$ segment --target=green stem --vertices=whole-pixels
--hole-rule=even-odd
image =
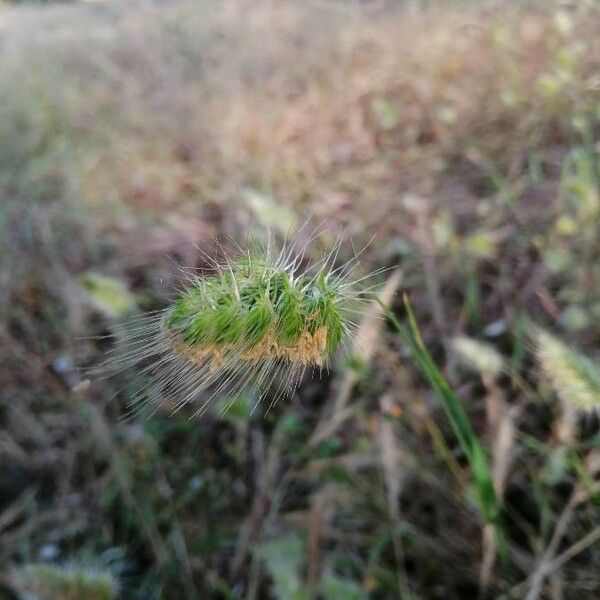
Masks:
[[[501,507],[494,488],[492,476],[485,450],[474,431],[468,416],[462,404],[433,360],[424,343],[408,298],[404,296],[404,303],[408,318],[408,326],[401,323],[388,306],[383,303],[379,298],[375,298],[386,316],[396,329],[403,341],[411,350],[415,362],[439,397],[447,417],[468,461],[477,492],[478,501],[485,521],[493,525],[496,532],[496,537],[500,554],[505,558],[506,544],[501,525]]]

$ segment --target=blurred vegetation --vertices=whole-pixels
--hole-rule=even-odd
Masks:
[[[193,1],[0,6],[0,598],[94,598],[80,578],[71,591],[47,592],[88,562],[107,586],[98,598],[250,599],[541,598],[600,598],[599,453],[597,382],[600,304],[600,37],[600,10],[594,1],[498,3],[198,2]],[[144,377],[133,372],[119,380],[87,379],[80,369],[95,364],[128,314],[163,307],[177,283],[178,265],[206,267],[215,236],[239,241],[296,226],[307,216],[348,237],[340,262],[376,235],[363,254],[364,269],[401,266],[381,284],[389,318],[378,318],[379,304],[364,318],[361,347],[326,374],[308,379],[295,397],[253,414],[253,398],[239,398],[225,415],[213,412],[197,421],[168,409],[127,419],[127,403]],[[408,316],[397,290],[407,291],[418,327],[404,342],[398,332]]]

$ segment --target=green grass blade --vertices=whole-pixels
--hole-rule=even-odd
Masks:
[[[415,362],[437,394],[455,434],[467,458],[476,488],[479,503],[486,522],[492,523],[498,530],[500,523],[501,508],[494,488],[491,472],[485,451],[474,431],[465,409],[427,350],[408,299],[405,296],[405,305],[408,317],[408,327],[401,323],[388,307],[380,302],[383,310],[400,335],[404,342],[411,348]]]

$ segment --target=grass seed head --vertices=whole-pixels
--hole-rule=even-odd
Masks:
[[[557,396],[563,404],[581,411],[598,411],[600,407],[600,372],[594,363],[585,356],[566,345],[557,338],[544,330],[538,328],[533,335],[536,347],[538,364]]]
[[[483,376],[487,375],[496,376],[502,371],[504,364],[503,358],[492,345],[464,336],[458,336],[453,339],[451,344],[452,348],[463,365]]]
[[[340,245],[310,268],[302,270],[297,267],[302,261],[294,243],[273,256],[270,247],[216,264],[211,274],[188,273],[179,294],[165,310],[133,321],[126,329],[125,350],[119,349],[109,362],[118,367],[138,365],[140,372],[151,380],[135,395],[134,400],[168,401],[178,408],[192,401],[200,402],[197,412],[204,412],[212,398],[239,394],[243,390],[257,392],[258,399],[271,387],[275,399],[295,389],[306,369],[327,367],[333,355],[350,341],[356,328],[354,317],[362,311],[365,278],[353,279],[352,274],[358,264],[357,257],[337,268],[333,266]]]

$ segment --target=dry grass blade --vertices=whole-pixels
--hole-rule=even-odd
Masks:
[[[567,503],[556,522],[549,544],[541,557],[535,570],[529,579],[529,590],[525,600],[537,600],[541,594],[545,579],[551,575],[567,560],[555,556],[574,516],[576,509],[591,496],[597,493],[600,488],[600,482],[594,482],[593,477],[597,473],[600,454],[596,451],[590,454],[587,461],[589,472],[585,474],[586,478],[575,486]],[[592,535],[592,541],[594,532],[590,533],[585,539]]]
[[[402,452],[397,442],[395,431],[387,416],[392,406],[392,399],[388,396],[382,396],[379,401],[381,414],[379,418],[379,442],[381,461],[387,489],[387,501],[391,519],[392,531],[392,537],[397,568],[398,585],[402,598],[410,598],[411,596],[406,570],[403,542],[398,531],[401,522],[400,501],[404,471],[402,464]]]

